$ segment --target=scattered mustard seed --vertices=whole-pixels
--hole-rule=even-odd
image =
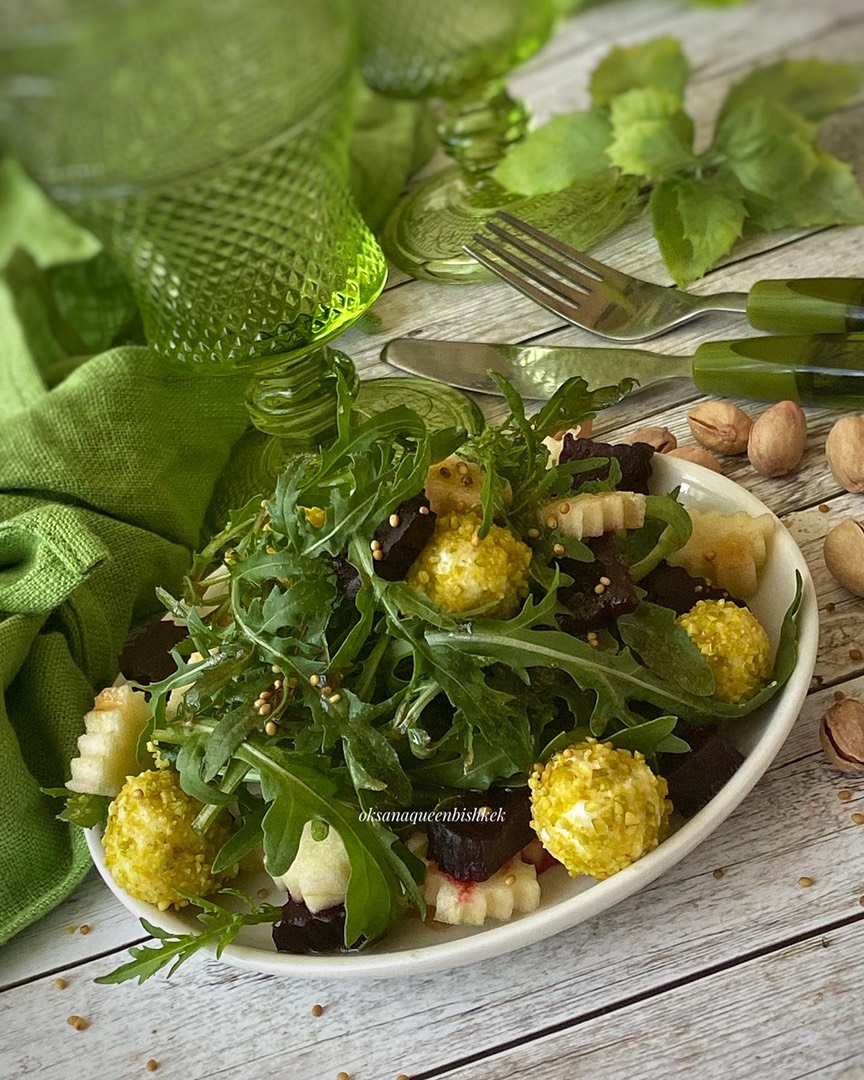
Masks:
[[[856,648],[849,651],[849,658],[854,661],[860,661],[864,656],[861,650]]]
[[[834,602],[828,602],[825,607],[825,611],[830,613],[834,611],[836,606]]]
[[[54,980],[54,987],[59,990],[62,990],[68,987],[68,982],[63,978],[58,978]]]
[[[713,877],[718,880],[722,879],[726,873],[725,868],[720,867],[713,870]]]
[[[77,930],[77,926],[71,925],[66,927],[65,932],[70,935],[75,933]]]
[[[808,876],[803,876],[798,879],[798,885],[803,888],[809,888],[815,884],[815,880]]]
[[[337,1075],[336,1080],[351,1080],[350,1074],[341,1070]],[[441,469],[442,473],[445,470]],[[449,470],[447,470],[447,471],[449,475]]]
[[[517,879],[516,875],[511,873],[506,876],[505,881],[505,885],[510,886],[515,885]]]
[[[855,825],[864,825],[864,814],[856,812],[852,816],[852,820]]]
[[[402,1073],[400,1073],[396,1078],[396,1080],[410,1080],[410,1079],[406,1074]]]
[[[853,792],[849,789],[841,789],[838,793],[838,798],[842,801],[847,801],[852,798]]]
[[[91,932],[91,928],[89,924],[84,924],[80,926],[79,934],[86,936]]]
[[[159,1067],[159,1062],[155,1059],[150,1058],[147,1062],[145,1067],[147,1071],[152,1072],[156,1071]]]
[[[262,900],[267,898],[270,894],[269,889],[265,888],[260,888],[257,892],[257,897]]]
[[[74,1014],[67,1017],[67,1023],[78,1031],[84,1031],[89,1025],[88,1021],[82,1017]]]
[[[840,701],[844,699],[845,695],[843,691],[837,690],[833,694],[835,701]]]
[[[311,1012],[314,1017],[319,1017],[323,1014],[324,1010],[323,1006],[319,1004],[315,1004],[312,1008]]]
[[[828,513],[830,509],[828,505],[823,503],[819,505],[818,510],[822,513]]]

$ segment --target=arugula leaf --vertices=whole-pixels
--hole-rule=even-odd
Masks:
[[[679,722],[676,716],[662,716],[635,726],[622,729],[611,736],[607,741],[618,748],[641,752],[646,757],[661,753],[687,753],[690,749],[690,745],[672,733]]]
[[[725,155],[729,167],[745,188],[758,194],[770,196],[799,187],[812,175],[818,164],[814,125],[795,114],[786,106],[766,98],[759,98],[748,102],[723,118],[718,126],[714,148]]]
[[[664,260],[677,284],[684,287],[701,277],[727,255],[742,234],[748,211],[744,192],[734,176],[721,173],[709,179],[674,177],[663,180],[654,188],[650,200],[654,232]]]
[[[596,68],[592,76],[590,85],[592,100],[596,106],[610,105],[617,97],[630,91],[651,88],[663,90],[681,103],[689,74],[689,64],[683,53],[680,42],[672,38],[665,37],[630,47],[615,47]]]
[[[319,819],[336,830],[344,843],[351,865],[351,872],[346,898],[345,945],[350,947],[362,937],[369,941],[380,938],[405,911],[404,886],[418,908],[424,907],[417,886],[423,863],[405,851],[405,858],[395,856],[391,848],[397,838],[377,822],[361,820],[358,809],[338,797],[340,785],[335,775],[322,766],[274,745],[260,745],[249,742],[238,749],[236,756],[258,771],[263,795],[269,805],[263,820],[265,858],[268,870],[274,876],[284,875],[295,858],[303,828],[307,821]]]
[[[828,62],[812,58],[808,59],[784,59],[772,65],[755,69],[729,91],[720,113],[721,121],[731,113],[756,100],[767,99],[784,106],[806,119],[818,121],[844,106],[856,97],[864,79],[864,64],[853,64]]]
[[[65,821],[83,828],[91,828],[105,823],[111,799],[106,796],[76,793],[65,787],[58,788],[39,788],[42,793],[48,796],[65,799],[65,807],[56,815],[58,820]]]
[[[655,523],[665,523],[665,527],[659,533],[654,529],[632,530],[618,542],[622,552],[631,562],[629,569],[634,582],[640,581],[671,553],[680,549],[689,541],[692,531],[692,522],[688,513],[678,500],[676,492],[665,495],[649,495],[646,499],[646,526]],[[646,539],[649,545],[646,549],[643,545]]]
[[[513,147],[492,174],[496,181],[512,192],[530,195],[559,191],[577,182],[591,178],[608,169],[611,163],[606,151],[612,135],[611,123],[605,110],[594,109],[554,117],[536,131],[530,132],[522,142]]]
[[[129,950],[132,960],[106,975],[95,978],[94,982],[104,985],[116,985],[136,978],[140,984],[170,964],[169,977],[185,961],[200,950],[214,947],[217,959],[244,926],[278,922],[282,909],[271,905],[258,904],[237,890],[224,889],[219,892],[241,897],[248,905],[248,911],[235,913],[209,900],[190,895],[185,898],[202,909],[196,916],[205,928],[200,932],[178,934],[165,931],[144,919],[140,920],[142,926],[160,944],[133,946]]]
[[[652,87],[629,91],[614,98],[611,103],[612,139],[607,150],[610,160],[625,173],[656,179],[691,165],[695,161],[692,149],[694,130],[692,120],[683,109],[678,98],[669,91]]]
[[[677,623],[675,611],[643,600],[633,612],[619,617],[616,626],[623,642],[635,651],[646,666],[661,677],[699,696],[711,696],[715,689],[715,677],[708,661],[684,629]]]

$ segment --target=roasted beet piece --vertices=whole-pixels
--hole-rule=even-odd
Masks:
[[[155,618],[132,632],[119,659],[118,667],[126,679],[146,685],[166,679],[175,672],[176,666],[171,656],[171,650],[188,637],[188,629],[171,621],[164,621],[160,618]]]
[[[592,458],[615,458],[621,466],[621,479],[617,486],[618,490],[648,494],[648,485],[651,475],[651,459],[655,451],[653,447],[646,443],[620,444],[613,445],[592,440],[575,438],[568,432],[564,438],[560,459],[560,464]],[[609,475],[609,466],[605,465],[597,469],[577,474],[573,479],[574,490],[589,480],[606,480]]]
[[[299,903],[289,900],[282,908],[281,920],[273,926],[272,935],[277,951],[295,954],[346,952],[344,944],[344,931],[346,914],[344,904],[340,904],[317,913],[311,913],[304,903]]]
[[[632,612],[638,605],[639,600],[629,570],[622,560],[612,534],[610,534],[588,541],[588,545],[596,556],[595,561],[587,563],[565,558],[558,561],[561,571],[573,579],[573,584],[560,588],[558,592],[559,600],[571,611],[571,615],[559,616],[559,625],[568,633],[581,636],[591,630],[605,629],[614,624],[619,616]],[[596,590],[604,576],[611,582],[599,594]]]
[[[403,580],[410,566],[414,563],[432,535],[436,520],[436,514],[430,510],[428,500],[423,492],[402,503],[391,517],[377,527],[373,539],[380,544],[381,559],[375,561],[376,574],[388,581]]]
[[[427,855],[443,872],[460,881],[486,881],[536,836],[530,826],[530,799],[528,787],[515,788],[492,788],[484,792],[468,792],[460,797],[458,804],[447,809],[455,816],[463,812],[469,820],[430,821],[427,825],[428,846]],[[491,812],[481,815],[477,812],[483,807]]]
[[[395,513],[377,527],[374,536],[381,556],[374,561],[376,575],[388,581],[403,580],[409,568],[417,558],[434,531],[436,514],[429,509],[429,504],[425,494],[421,493],[400,504]],[[349,598],[354,599],[360,587],[360,575],[343,553],[332,560],[338,588]]]
[[[692,576],[682,567],[674,567],[663,561],[639,583],[647,592],[647,599],[651,602],[672,609],[680,616],[690,611],[699,600],[729,600],[741,607],[747,606],[744,602],[733,597],[727,590],[713,586],[705,578]]]
[[[744,758],[739,751],[713,732],[695,731],[686,735],[692,749],[689,753],[668,758],[668,765],[663,769],[669,788],[669,796],[676,811],[689,818],[703,808],[728,782],[743,762]]]

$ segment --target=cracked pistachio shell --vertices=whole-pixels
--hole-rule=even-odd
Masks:
[[[824,715],[820,723],[820,739],[824,751],[835,766],[843,772],[854,773],[864,772],[864,703],[852,698],[845,698],[833,705]]]
[[[714,452],[731,455],[743,453],[747,450],[748,441],[753,422],[749,416],[739,407],[733,403],[719,400],[698,403],[688,414],[688,422],[693,436],[700,445]]]

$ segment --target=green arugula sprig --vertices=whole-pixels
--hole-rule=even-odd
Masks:
[[[677,284],[686,286],[725,258],[746,230],[864,223],[864,196],[849,165],[827,152],[818,143],[818,123],[854,99],[864,80],[864,65],[788,59],[753,71],[730,90],[720,111],[711,145],[703,151],[694,150],[694,124],[683,105],[690,68],[679,41],[665,37],[629,48],[614,48],[595,70],[591,80],[592,109],[556,116],[514,148],[495,171],[495,178],[509,190],[534,196],[606,176],[610,167],[640,179],[649,192],[654,232],[665,262]]]
[[[265,923],[274,923],[279,920],[281,909],[272,905],[258,904],[240,890],[224,887],[219,893],[237,897],[247,905],[247,911],[233,912],[212,900],[184,894],[186,899],[202,910],[196,916],[203,930],[181,934],[166,931],[144,919],[140,920],[145,930],[159,942],[155,945],[132,946],[129,951],[133,959],[109,973],[94,979],[97,984],[115,985],[137,978],[139,985],[156,973],[168,967],[168,978],[185,961],[202,949],[213,948],[217,960],[243,927]]]

